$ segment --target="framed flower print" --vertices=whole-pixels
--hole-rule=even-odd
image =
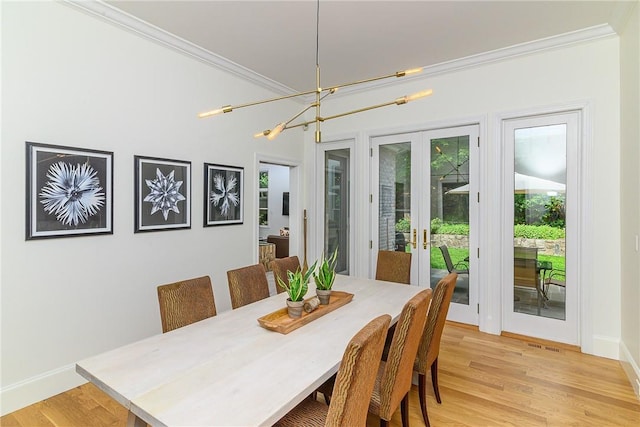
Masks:
[[[220,165],[204,163],[204,226],[239,224],[243,224],[243,177],[244,169],[239,167]]]
[[[135,232],[167,230],[176,229],[185,229],[191,227],[191,162],[140,156],[134,156],[135,170]]]
[[[26,142],[26,240],[44,238],[65,237],[113,233],[113,153],[110,152],[30,142]]]

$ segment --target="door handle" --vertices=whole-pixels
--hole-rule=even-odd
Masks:
[[[418,248],[417,247],[417,231],[414,227],[413,232],[413,238],[411,243],[414,249]]]
[[[427,234],[427,229],[423,229],[423,249],[425,249],[426,250],[428,245]]]

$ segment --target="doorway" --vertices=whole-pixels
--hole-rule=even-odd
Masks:
[[[578,302],[579,288],[577,259],[578,225],[578,170],[579,112],[569,112],[503,120],[503,134],[504,177],[503,186],[503,277],[503,331],[511,332],[571,344],[578,344]]]
[[[470,324],[478,324],[477,253],[477,243],[479,206],[478,197],[479,125],[465,126],[377,137],[371,138],[371,158],[372,186],[371,190],[372,248],[370,261],[372,278],[375,274],[375,266],[379,250],[412,252],[411,285],[434,287],[440,279],[451,271],[458,271],[458,279],[449,312],[449,319]]]
[[[322,237],[321,247],[325,256],[329,256],[337,249],[338,253],[335,270],[338,274],[349,275],[353,273],[354,242],[355,237],[352,229],[353,217],[355,210],[355,199],[353,195],[354,172],[353,159],[354,141],[350,139],[322,143],[317,145],[317,154],[319,160],[317,198],[318,217],[323,218],[318,224],[318,235]]]

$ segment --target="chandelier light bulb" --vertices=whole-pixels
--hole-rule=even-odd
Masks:
[[[284,129],[285,127],[285,123],[283,122],[279,124],[272,130],[266,135],[267,139],[272,140],[276,138]]]
[[[434,90],[429,89],[424,91],[423,91],[410,95],[406,97],[407,102],[408,102],[432,95],[433,91]]]

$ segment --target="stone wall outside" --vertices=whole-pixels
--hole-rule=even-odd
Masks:
[[[557,240],[529,239],[520,238],[514,238],[514,246],[534,248],[539,248],[538,254],[561,256],[565,256],[565,239]],[[464,235],[431,234],[431,247],[436,248],[444,244],[449,247],[458,248],[468,247],[468,236]]]

